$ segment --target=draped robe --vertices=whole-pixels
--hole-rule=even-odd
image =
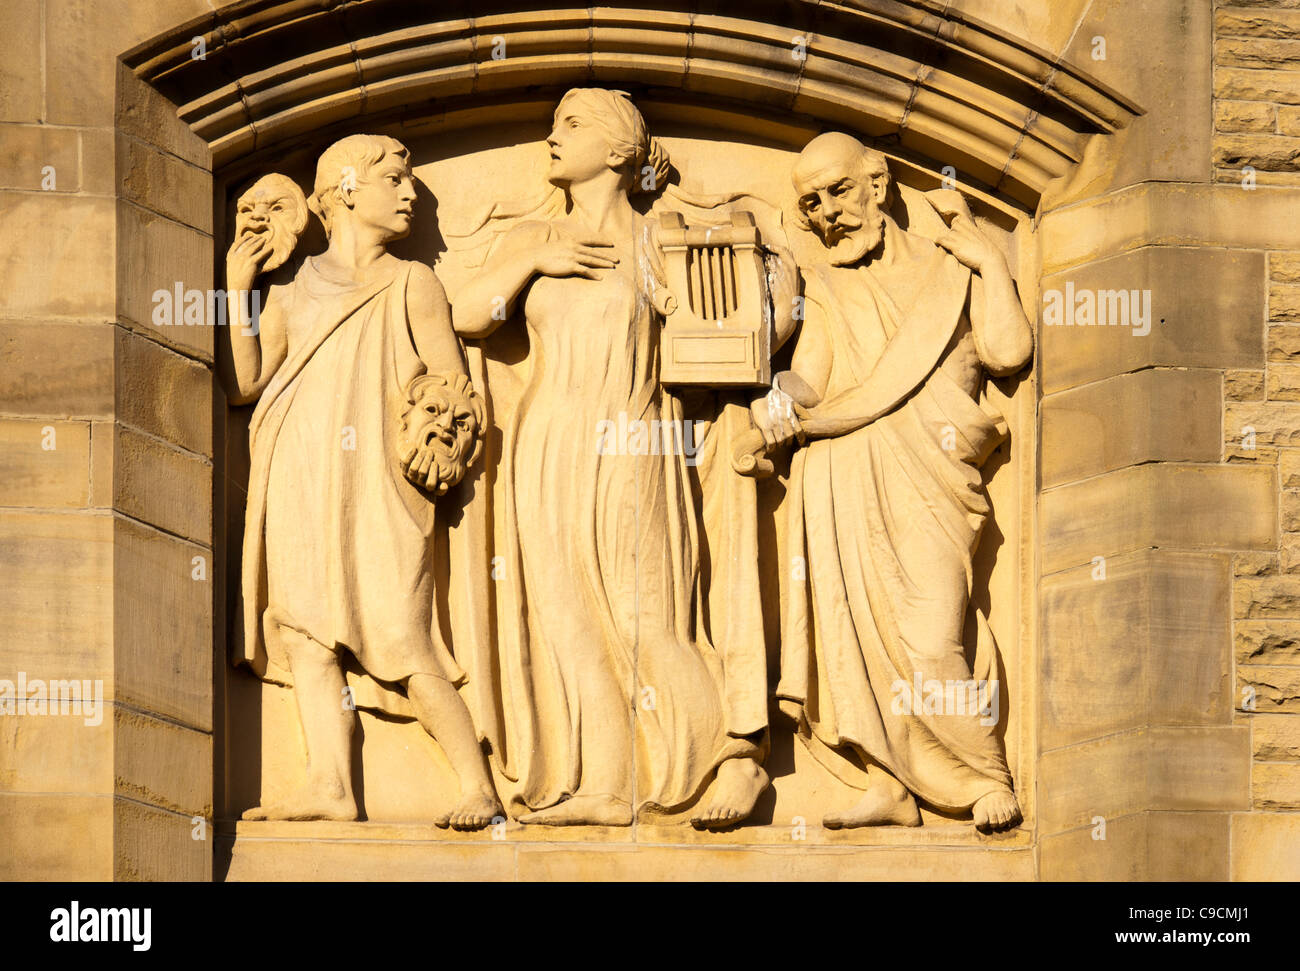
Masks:
[[[293,683],[275,628],[279,625],[302,633],[329,648],[347,648],[372,678],[392,684],[415,674],[431,674],[457,684],[466,677],[443,641],[434,616],[434,503],[402,476],[393,445],[410,380],[426,370],[412,342],[405,301],[411,263],[399,260],[373,280],[361,282],[329,276],[308,257],[289,286],[279,293],[287,327],[288,355],[261,396],[250,423],[251,464],[243,560],[244,637],[242,657],[259,676]]]
[[[866,787],[864,766],[877,762],[925,802],[946,811],[964,811],[985,794],[1012,786],[996,728],[998,695],[976,697],[994,701],[989,718],[965,695],[952,694],[946,708],[931,712],[914,688],[927,682],[969,684],[996,679],[996,649],[985,617],[971,608],[972,561],[989,508],[979,468],[1006,434],[1005,420],[987,414],[940,364],[949,352],[974,353],[964,315],[970,284],[969,271],[930,241],[908,235],[906,250],[916,261],[887,291],[870,266],[817,268],[808,279],[809,314],[818,313],[833,355],[829,383],[820,405],[799,411],[810,440],[794,457],[788,494],[790,555],[807,565],[792,575],[783,627],[781,678],[776,694],[802,707],[800,734],[815,757],[851,786]],[[967,662],[963,637],[969,621],[977,634],[974,664]]]

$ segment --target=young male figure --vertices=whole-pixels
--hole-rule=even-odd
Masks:
[[[310,208],[323,222],[329,243],[326,253],[306,260],[290,285],[274,288],[254,328],[240,299],[232,297],[231,345],[235,374],[234,404],[258,403],[250,424],[251,467],[243,566],[245,659],[260,676],[270,668],[293,683],[309,761],[306,785],[287,799],[245,812],[249,819],[357,819],[358,810],[352,786],[351,739],[356,718],[344,682],[341,651],[350,651],[367,673],[381,682],[404,686],[419,722],[442,746],[460,780],[459,805],[437,822],[461,829],[481,828],[501,812],[468,710],[454,687],[466,677],[440,638],[434,612],[433,499],[458,479],[474,456],[482,412],[468,383],[446,296],[432,269],[393,257],[386,246],[410,233],[415,193],[407,149],[392,138],[354,134],[334,144],[319,159]],[[274,232],[248,232],[236,239],[227,256],[227,293],[248,291],[275,247]]]

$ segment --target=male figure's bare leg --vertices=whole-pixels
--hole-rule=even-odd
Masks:
[[[491,824],[494,817],[503,815],[503,810],[496,796],[469,711],[454,687],[445,680],[434,675],[420,674],[409,677],[407,685],[408,696],[422,726],[441,745],[457,775],[460,788],[460,799],[455,808],[435,821],[438,826],[464,830],[480,829]]]
[[[887,771],[875,764],[867,768],[868,788],[858,803],[847,811],[826,814],[822,824],[829,829],[834,829],[881,825],[920,826],[921,819],[915,800],[909,791]]]
[[[308,760],[307,780],[301,789],[279,801],[254,808],[244,813],[244,819],[314,820],[356,820],[358,813],[351,778],[351,742],[356,715],[344,702],[344,676],[339,658],[333,651],[299,632],[279,626],[277,634],[282,640],[294,679],[294,694],[306,743]]]

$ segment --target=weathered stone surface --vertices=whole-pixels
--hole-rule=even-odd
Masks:
[[[1261,576],[1275,574],[1278,570],[1278,558],[1275,554],[1268,552],[1246,552],[1237,554],[1233,557],[1234,567],[1234,575],[1240,577]]]
[[[1279,450],[1279,462],[1280,484],[1283,489],[1295,489],[1300,488],[1300,450],[1284,449]]]
[[[1231,877],[1238,881],[1294,881],[1300,878],[1300,814],[1233,814],[1231,826],[1233,851]]]
[[[164,347],[140,334],[118,329],[116,345],[117,360],[116,415],[118,419],[191,452],[212,458],[212,371],[204,365]]]
[[[1290,39],[1252,39],[1231,37],[1218,40],[1215,45],[1215,60],[1217,64],[1229,67],[1260,68],[1292,68],[1300,58],[1300,40]]]
[[[1250,621],[1240,620],[1234,625],[1236,644],[1236,659],[1238,664],[1300,664],[1300,621],[1273,620],[1267,621]],[[1254,596],[1253,590],[1248,596]]]
[[[6,125],[0,138],[0,185],[6,188],[62,192],[76,192],[80,187],[80,139],[78,131],[67,129],[55,129],[38,126]]]
[[[1277,500],[1275,472],[1269,467],[1232,467],[1153,465],[1120,470],[1046,492],[1041,499],[1043,570],[1048,573],[1092,561],[1095,556],[1109,556],[1151,546],[1193,547],[1230,550],[1275,549],[1277,540]]]
[[[1204,249],[1160,248],[1122,254],[1044,278],[1041,314],[1046,314],[1050,294],[1056,293],[1063,304],[1072,293],[1077,304],[1087,292],[1112,317],[1110,301],[1101,295],[1117,291],[1138,291],[1144,307],[1150,307],[1149,333],[1138,326],[1132,325],[1076,326],[1042,324],[1040,334],[1044,394],[1129,371],[1155,366],[1223,368],[1255,368],[1262,367],[1265,307],[1263,254]],[[1052,217],[1044,217],[1044,233]],[[1114,315],[1123,309],[1116,303]]]
[[[1230,584],[1226,559],[1155,551],[1105,558],[1103,580],[1098,564],[1062,573],[1044,580],[1040,618],[1043,625],[1040,744],[1052,749],[1151,724],[1220,724],[1229,716],[1231,686],[1227,676]]]
[[[1244,101],[1221,101],[1216,101],[1214,122],[1216,131],[1225,132],[1273,132],[1278,124],[1278,110],[1273,104]]]
[[[5,567],[5,582],[0,585],[0,628],[6,635],[0,642],[0,671],[23,671],[40,678],[104,678],[106,697],[112,697],[112,631],[107,619],[112,618],[112,521],[108,516],[73,512],[61,513],[0,510],[0,561]]]
[[[1286,401],[1293,401],[1300,400],[1300,365],[1276,363],[1268,369],[1267,384],[1267,396],[1269,400]]]
[[[1236,168],[1247,166],[1260,170],[1281,171],[1300,171],[1300,141],[1286,136],[1267,134],[1220,134],[1215,136],[1213,157],[1215,164]]]
[[[1216,35],[1222,37],[1285,38],[1300,38],[1300,10],[1247,8],[1247,4],[1234,0],[1233,4],[1219,7],[1216,11],[1215,22]],[[1284,7],[1289,6],[1288,0],[1267,0],[1267,6]]]
[[[123,518],[114,519],[113,610],[117,698],[201,732],[211,732],[213,722],[212,651],[213,627],[212,602],[213,564],[212,551]],[[155,791],[172,793],[169,798],[179,805],[191,798],[188,786],[164,790],[162,781],[150,784]],[[187,736],[175,744],[202,745]],[[178,617],[188,618],[185,624],[177,624]]]
[[[110,320],[114,317],[115,248],[113,242],[113,200],[105,198],[66,195],[59,193],[29,193],[0,191],[0,318],[60,316]],[[30,226],[40,226],[40,232],[28,233],[21,229]]]
[[[1269,295],[1269,321],[1294,322],[1300,319],[1300,286],[1281,284],[1275,282],[1270,286]]]
[[[5,852],[0,855],[0,879],[7,881],[100,881],[113,879],[112,853],[114,828],[112,798],[100,795],[0,792],[0,832],[5,833]]]
[[[1266,402],[1226,402],[1224,410],[1224,434],[1226,443],[1246,448],[1253,444],[1257,448],[1268,446],[1300,446],[1300,404],[1288,401]]]
[[[1215,71],[1215,97],[1221,99],[1235,99],[1251,101],[1276,102],[1283,104],[1300,104],[1300,71],[1262,71],[1225,67]]]
[[[1265,390],[1265,371],[1230,369],[1224,372],[1223,398],[1230,400],[1245,401],[1261,400],[1264,396]]]
[[[1300,283],[1300,254],[1284,252],[1270,252],[1268,256],[1268,267],[1270,283]]]
[[[0,419],[0,505],[38,507],[87,506],[90,490],[90,425],[83,422]]]
[[[183,316],[173,316],[171,324],[155,325],[155,309],[165,306],[174,307],[177,287],[184,294],[197,290],[205,296],[212,287],[212,239],[191,228],[127,202],[119,202],[117,208],[118,258],[118,313],[139,329],[148,330],[159,340],[205,361],[212,361],[217,328],[206,324],[185,324]]]
[[[1300,666],[1274,666],[1251,665],[1238,667],[1238,688],[1236,706],[1241,711],[1278,712],[1300,712]]]
[[[1291,810],[1300,809],[1300,761],[1291,764],[1257,763],[1253,766],[1251,786],[1254,808],[1258,810]]]
[[[195,822],[187,815],[173,813],[118,796],[112,799],[113,827],[112,854],[112,879],[116,881],[206,881],[211,879],[212,872],[211,833],[209,829],[207,839],[194,839]]]
[[[1151,369],[1119,376],[1046,397],[1042,404],[1042,438],[1043,486],[1048,487],[1147,461],[1214,461],[1219,457],[1222,404],[1218,371]],[[1119,415],[1134,417],[1116,421]]]
[[[1251,726],[1253,735],[1254,757],[1262,761],[1300,762],[1300,718],[1290,715],[1255,714],[1251,716]]]
[[[6,56],[0,60],[0,122],[38,122],[44,120],[42,77],[42,0],[8,0],[0,9],[0,35],[6,39]],[[1,137],[8,137],[7,129]]]
[[[1234,611],[1237,618],[1296,617],[1300,617],[1300,577],[1277,576],[1251,580],[1240,579],[1234,586]]]
[[[112,507],[128,515],[205,546],[211,542],[211,505],[194,503],[193,496],[206,496],[211,488],[212,465],[207,460],[124,425],[105,426],[107,434],[104,451],[95,442],[96,477],[100,484],[111,474]],[[161,481],[170,482],[171,489],[159,490],[154,484]],[[103,485],[94,486],[96,496],[103,494]]]
[[[212,232],[211,177],[209,172],[189,162],[174,157],[130,136],[119,133],[116,140],[116,176],[119,195],[206,234]]]
[[[114,396],[113,379],[113,351],[114,327],[108,323],[88,324],[0,321],[0,397],[7,413],[19,415],[64,418],[103,418],[112,414]]]

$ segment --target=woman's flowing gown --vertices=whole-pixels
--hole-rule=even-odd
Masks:
[[[500,637],[503,704],[507,725],[507,775],[520,783],[513,803],[531,809],[547,807],[576,792],[614,795],[639,807],[673,808],[697,795],[728,746],[721,707],[721,666],[700,625],[696,521],[686,463],[680,445],[669,454],[626,454],[600,435],[602,421],[629,428],[636,421],[681,423],[681,406],[658,386],[660,317],[654,307],[654,290],[662,284],[647,224],[641,223],[631,267],[621,264],[598,280],[537,277],[522,302],[530,341],[531,378],[505,431],[502,466],[505,501],[505,568]]]

